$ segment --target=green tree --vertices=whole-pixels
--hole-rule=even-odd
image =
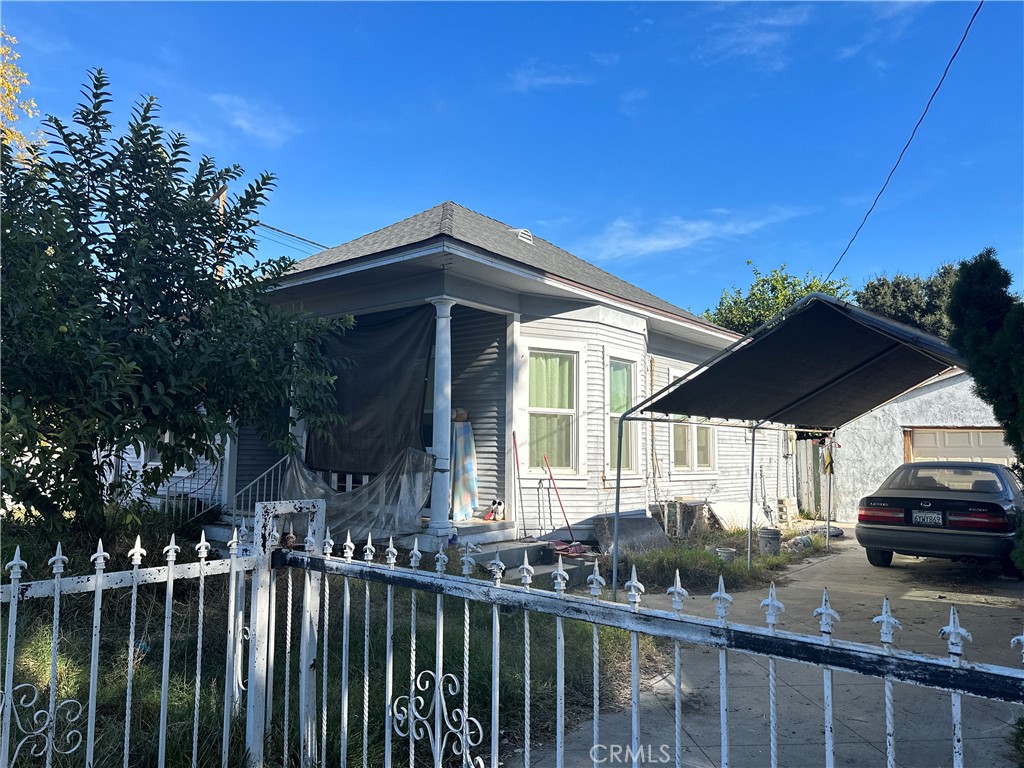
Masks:
[[[115,138],[110,124],[108,82],[102,71],[95,71],[70,126],[51,116],[44,121],[51,142],[28,164],[10,164],[11,146],[3,145],[2,222],[4,252],[0,268],[0,353],[3,363],[0,397],[3,485],[7,500],[31,506],[57,528],[70,516],[78,526],[102,530],[104,497],[118,486],[109,480],[113,460],[127,450],[155,446],[162,462],[137,480],[151,489],[180,468],[189,468],[197,458],[219,459],[225,438],[236,426],[249,425],[284,450],[296,448],[281,412],[292,403],[313,431],[335,424],[332,367],[320,344],[329,333],[344,331],[352,320],[313,319],[268,305],[267,294],[293,263],[286,259],[255,261],[252,231],[273,179],[264,173],[220,207],[215,203],[225,186],[243,176],[239,166],[218,169],[209,157],[192,162],[184,136],[165,133],[157,123],[155,99],[137,104],[125,135]]]
[[[991,405],[995,417],[1003,428],[1007,445],[1014,451],[1019,461],[1024,459],[1024,302],[1008,290],[1013,280],[1010,273],[999,263],[995,249],[987,248],[974,257],[960,264],[950,295],[948,311],[952,326],[949,341],[965,360],[979,397]]]
[[[943,338],[948,337],[951,327],[947,311],[951,288],[956,278],[957,270],[953,264],[942,264],[932,275],[925,277],[896,274],[892,278],[881,276],[868,281],[861,289],[854,291],[854,298],[861,307]]]
[[[764,276],[751,261],[746,261],[754,273],[754,280],[746,293],[734,286],[731,291],[723,291],[716,309],[704,311],[704,317],[719,325],[742,334],[747,334],[810,293],[822,293],[845,299],[849,297],[849,286],[846,278],[824,281],[808,272],[803,278],[787,273],[785,263]]]

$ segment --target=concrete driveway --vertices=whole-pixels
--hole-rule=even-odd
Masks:
[[[973,634],[973,642],[965,644],[964,659],[1021,668],[1021,649],[1009,647],[1011,638],[1024,632],[1024,583],[1000,577],[998,568],[971,568],[948,562],[895,556],[892,568],[872,568],[852,536],[852,526],[844,537],[833,541],[833,553],[798,565],[779,580],[778,596],[786,608],[778,628],[806,634],[820,633],[812,611],[821,605],[822,589],[828,587],[831,605],[842,616],[832,636],[844,640],[879,643],[879,630],[870,620],[881,612],[882,598],[889,596],[894,615],[903,623],[894,643],[897,648],[946,657],[948,648],[938,631],[949,622],[949,607],[956,604],[961,625]],[[778,662],[779,765],[794,768],[816,768],[825,764],[821,668],[802,664]],[[848,673],[834,673],[836,766],[885,766],[884,692],[881,681]],[[767,658],[729,653],[729,764],[735,768],[759,768],[770,765],[769,752]],[[952,765],[950,696],[907,684],[894,685],[897,765],[906,768],[935,768]],[[685,767],[701,768],[721,765],[717,651],[689,648],[683,654]],[[1016,766],[1009,741],[1015,720],[1024,714],[1024,706],[964,697],[963,708],[965,766],[995,768]],[[672,677],[654,681],[651,690],[641,694],[641,730],[642,762],[672,764],[674,757]],[[601,715],[599,760],[603,765],[629,762],[616,748],[630,744],[630,712]],[[764,626],[764,615],[759,605],[766,591],[734,592],[730,621]],[[567,739],[565,766],[592,766],[592,722],[585,723]],[[707,594],[694,594],[683,611],[712,618],[715,610]],[[648,584],[643,605],[670,609],[662,587]],[[555,765],[551,744],[535,752],[534,765],[544,768]]]

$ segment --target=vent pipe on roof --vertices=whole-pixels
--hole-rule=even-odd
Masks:
[[[534,244],[532,232],[525,228],[513,228],[508,231],[515,233],[519,240],[530,245]]]

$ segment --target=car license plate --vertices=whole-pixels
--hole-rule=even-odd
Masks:
[[[942,516],[941,512],[912,511],[912,523],[915,525],[942,526]]]

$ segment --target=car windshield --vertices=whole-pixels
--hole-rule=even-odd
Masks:
[[[996,473],[988,469],[964,467],[915,466],[911,465],[902,467],[892,474],[883,485],[883,488],[894,490],[913,490],[924,491],[933,490],[999,494],[1004,492],[1003,484]]]

